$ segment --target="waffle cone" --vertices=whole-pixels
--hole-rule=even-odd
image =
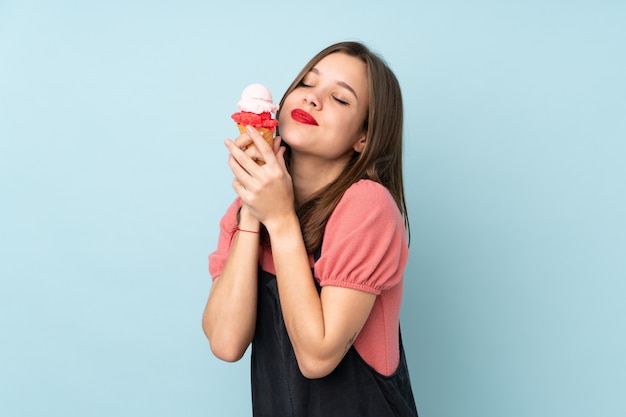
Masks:
[[[260,127],[254,127],[263,137],[266,142],[273,148],[273,141],[274,133],[271,129]],[[246,133],[246,125],[236,123],[240,133]],[[265,165],[265,161],[257,160],[257,165]],[[248,146],[255,146],[253,142]]]
[[[259,127],[254,128],[260,133],[261,133],[264,139],[270,146],[271,147],[273,147],[273,141],[274,133],[271,129]],[[241,124],[237,123],[237,126],[241,134],[246,133],[246,125]],[[251,145],[249,146],[253,146],[255,145]]]

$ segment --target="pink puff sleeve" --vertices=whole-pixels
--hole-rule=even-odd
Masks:
[[[217,278],[221,273],[227,260],[230,248],[231,237],[238,224],[237,215],[242,203],[240,198],[236,198],[234,202],[229,207],[220,222],[220,232],[218,240],[218,246],[216,250],[210,254],[208,258],[209,262],[209,272],[213,279]]]
[[[408,256],[405,225],[401,214],[392,196],[384,186],[369,180],[361,180],[347,190],[328,221],[322,246],[321,256],[315,265],[315,274],[322,286],[337,286],[355,289],[375,294],[390,288],[401,282]]]

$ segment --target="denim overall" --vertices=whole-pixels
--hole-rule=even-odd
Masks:
[[[400,335],[400,361],[397,370],[390,376],[382,375],[369,366],[352,346],[334,371],[325,377],[317,379],[307,379],[300,372],[284,322],[279,301],[276,276],[259,269],[259,279],[256,329],[252,344],[251,363],[252,404],[254,417],[418,417]]]

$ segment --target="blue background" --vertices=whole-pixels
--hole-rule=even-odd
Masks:
[[[361,40],[384,57],[400,79],[405,101],[406,179],[412,234],[402,326],[420,416],[626,416],[626,163],[626,9],[622,1],[348,1],[288,2],[118,1],[0,1],[0,416],[244,416],[250,413],[248,358],[231,365],[212,358],[199,322],[210,285],[206,258],[216,245],[219,218],[234,196],[223,140],[238,135],[230,118],[243,87],[255,81],[268,85],[277,100],[306,61],[326,45],[342,40]]]

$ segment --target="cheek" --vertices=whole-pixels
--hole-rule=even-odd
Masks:
[[[295,108],[290,100],[286,99],[283,103],[280,109],[278,119],[280,124],[281,123],[291,118],[290,117],[291,111]]]
[[[278,128],[281,136],[283,136],[284,135],[286,131],[288,131],[293,122],[290,116],[290,109],[289,111],[285,108],[286,109],[282,110],[278,118]]]
[[[281,108],[282,109],[288,108],[293,109],[295,104],[297,101],[297,95],[294,91],[287,96],[285,98]]]
[[[278,127],[278,131],[280,135],[283,140],[288,141],[288,138],[293,135],[296,130],[293,130],[296,128],[295,123],[290,116],[290,110],[286,108],[282,108],[278,120],[279,122]]]

